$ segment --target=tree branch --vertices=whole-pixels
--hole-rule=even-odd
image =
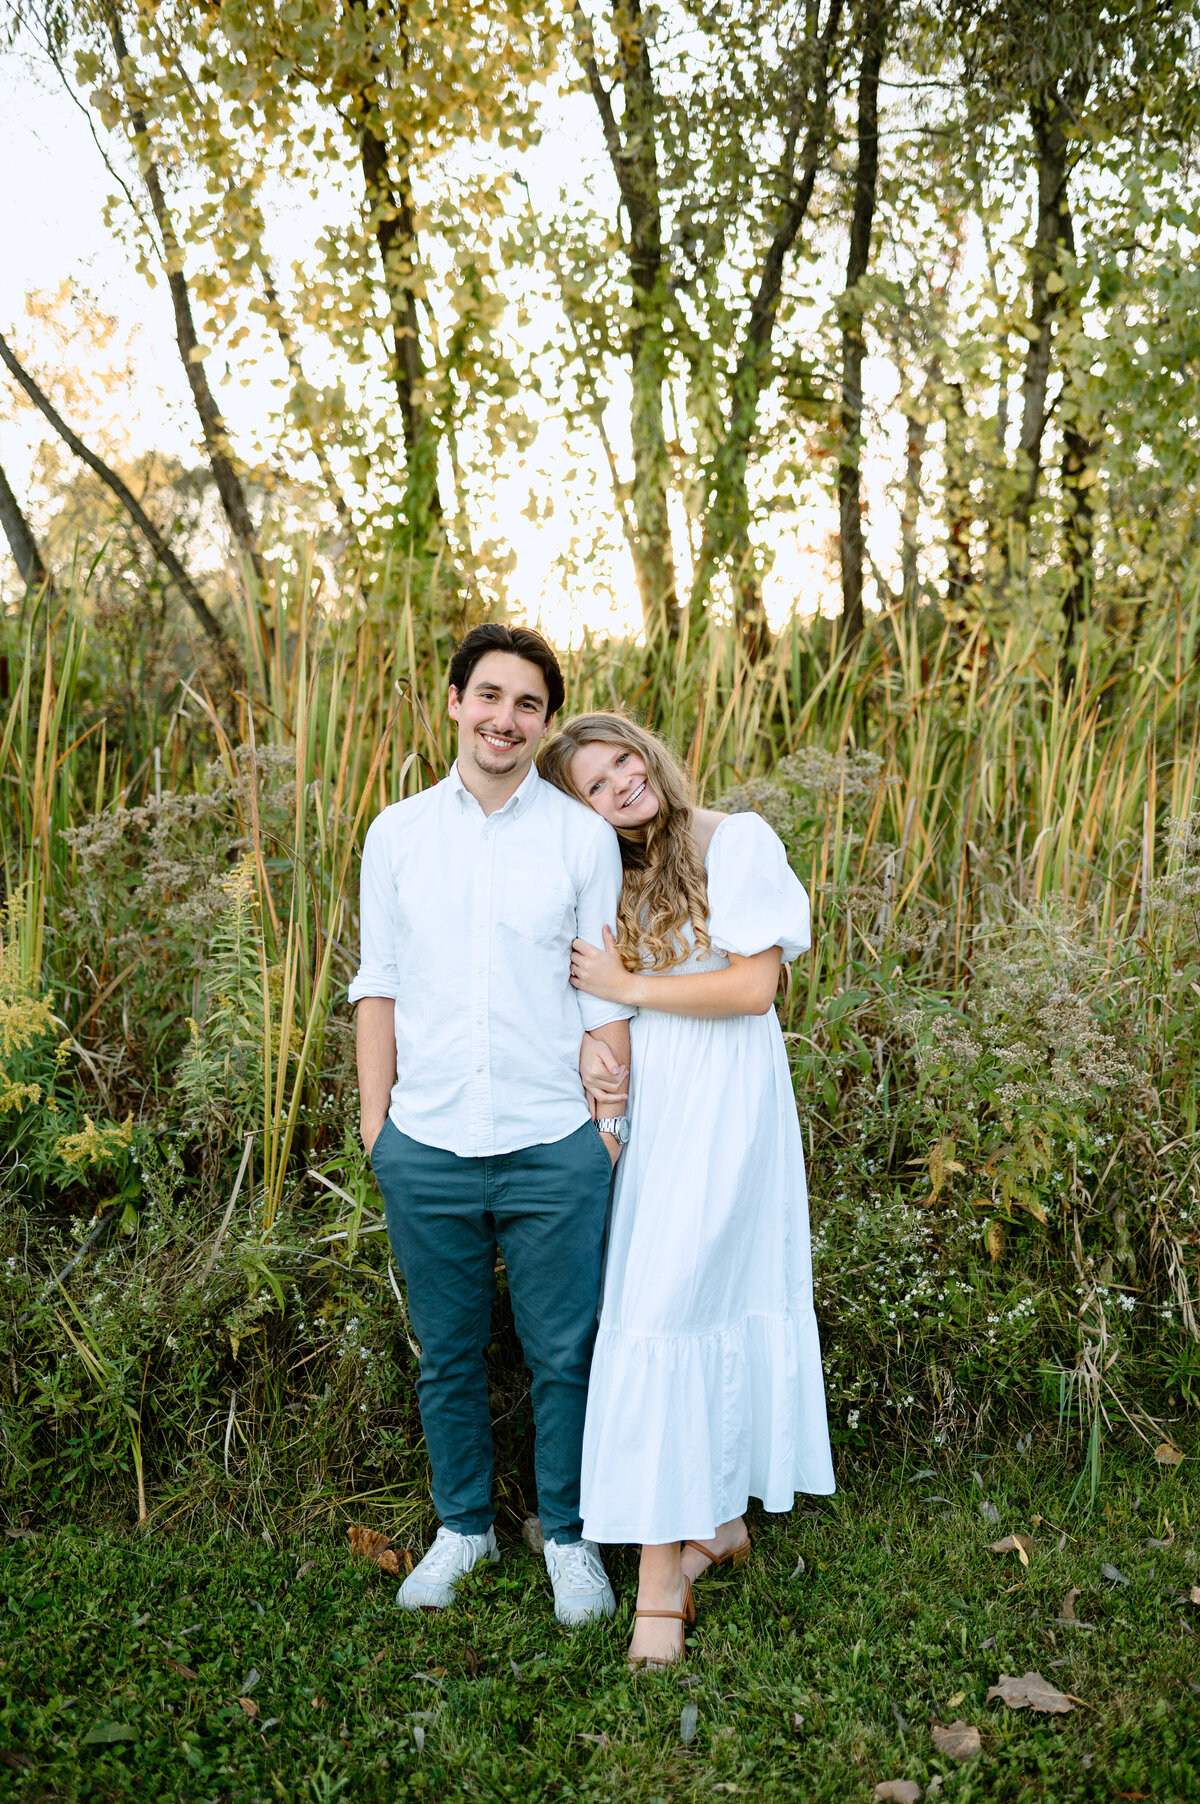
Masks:
[[[14,560],[27,591],[44,587],[53,597],[54,585],[31,528],[9,483],[4,468],[0,465],[0,524],[8,541]]]
[[[715,571],[737,540],[746,538],[751,524],[746,471],[781,296],[784,266],[810,208],[827,128],[830,61],[842,18],[843,0],[832,0],[824,28],[818,35],[819,0],[809,0],[807,11],[810,48],[803,80],[799,82],[785,144],[784,169],[790,189],[764,258],[733,379],[728,427],[709,470],[709,498],[690,601],[693,618],[704,609]],[[770,643],[756,573],[745,557],[738,604],[738,617],[751,655],[758,656]],[[796,177],[796,145],[806,113],[807,121]]]
[[[213,645],[232,683],[242,683],[244,676],[231,643],[194,582],[170,546],[121,477],[82,441],[66,423],[34,379],[23,367],[5,338],[0,334],[0,359],[31,401],[77,457],[91,469],[120,502],[174,582],[180,593]]]
[[[204,370],[202,352],[192,314],[190,295],[183,269],[183,257],[154,158],[145,111],[132,86],[133,61],[128,50],[118,12],[111,0],[105,0],[105,10],[140,169],[162,241],[165,269],[175,317],[177,342],[201,426],[205,449],[222,505],[233,536],[260,580],[265,579],[265,569],[241,481],[230,458],[228,432]]]

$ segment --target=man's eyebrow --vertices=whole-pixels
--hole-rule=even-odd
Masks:
[[[515,696],[516,703],[531,702],[541,706],[545,705],[549,697],[530,692],[526,692]],[[486,679],[481,679],[474,686],[477,691],[491,690],[503,695],[503,686],[497,681]]]

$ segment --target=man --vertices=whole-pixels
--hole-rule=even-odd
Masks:
[[[582,1032],[602,1038],[617,1064],[629,1066],[629,1010],[582,996],[569,983],[571,941],[579,935],[598,945],[616,913],[622,875],[617,835],[599,817],[540,779],[532,760],[565,696],[561,673],[551,647],[536,632],[492,623],[468,633],[449,666],[449,713],[457,724],[457,761],[442,783],[382,811],[368,830],[362,862],[361,965],[354,982],[362,1134],[383,1196],[391,1245],[406,1280],[410,1314],[422,1348],[418,1394],[440,1526],[435,1542],[397,1594],[402,1607],[446,1607],[457,1581],[481,1561],[497,1561],[492,1502],[493,1452],[485,1368],[497,1244],[503,1254],[518,1332],[532,1377],[538,1503],[557,1618],[570,1625],[614,1612],[613,1594],[595,1545],[581,1539],[579,1492],[582,1434],[610,1179],[627,1127],[622,1116],[602,1135],[590,1118],[577,1069]]]

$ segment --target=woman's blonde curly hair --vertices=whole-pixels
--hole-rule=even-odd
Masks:
[[[628,747],[642,757],[651,786],[659,799],[659,811],[647,825],[618,831],[624,874],[616,934],[619,954],[626,969],[668,969],[684,961],[692,952],[683,930],[690,919],[698,952],[710,950],[707,928],[708,902],[705,866],[697,851],[692,832],[693,807],[689,777],[673,753],[657,736],[617,712],[597,712],[572,717],[544,746],[537,761],[541,776],[569,795],[584,801],[571,778],[571,762],[582,746],[599,743]]]

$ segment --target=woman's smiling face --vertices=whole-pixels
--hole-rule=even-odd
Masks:
[[[580,797],[615,828],[632,828],[646,825],[659,811],[659,799],[651,785],[642,755],[627,745],[597,742],[582,746],[571,759],[570,776]]]

